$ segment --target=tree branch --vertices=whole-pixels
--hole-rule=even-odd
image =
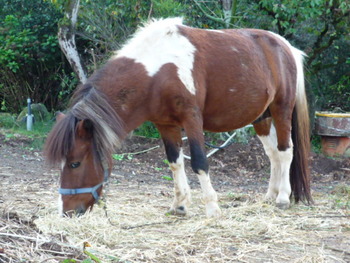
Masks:
[[[85,83],[87,78],[85,71],[80,59],[77,49],[75,39],[75,30],[77,19],[77,15],[78,13],[80,0],[66,0],[70,2],[68,2],[65,9],[65,18],[61,22],[59,26],[58,37],[59,44],[62,51],[75,72],[82,83]]]

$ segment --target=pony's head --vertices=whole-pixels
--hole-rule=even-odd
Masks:
[[[56,116],[57,121],[46,141],[45,148],[45,155],[48,162],[53,165],[60,165],[61,171],[59,194],[59,209],[60,213],[70,216],[74,214],[82,214],[91,209],[96,202],[100,199],[102,192],[103,184],[107,179],[112,167],[112,160],[111,155],[114,149],[118,144],[122,132],[121,123],[113,108],[108,103],[104,98],[103,94],[99,94],[93,87],[84,93],[85,94],[71,109],[66,115],[61,113]]]
[[[93,125],[89,119],[77,121],[76,126],[73,143],[71,148],[68,152],[64,161],[62,161],[61,174],[61,185],[59,189],[60,196],[59,200],[60,204],[60,213],[64,213],[70,216],[74,213],[78,214],[82,214],[87,210],[92,208],[95,202],[99,200],[102,191],[103,183],[108,176],[109,172],[109,167],[104,167],[103,163],[95,153],[93,139]],[[66,118],[62,116],[61,118]]]

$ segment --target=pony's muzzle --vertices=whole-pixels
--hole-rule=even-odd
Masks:
[[[71,218],[74,216],[78,216],[77,217],[84,215],[88,209],[82,204],[83,205],[78,206],[75,210],[71,210],[65,211],[63,212],[63,216],[65,216]]]

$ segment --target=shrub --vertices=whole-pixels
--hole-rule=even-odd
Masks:
[[[3,8],[0,12],[0,66],[2,69],[0,72],[0,93],[1,111],[19,112],[22,107],[26,105],[26,99],[30,96],[34,101],[46,103],[50,106],[55,104],[58,92],[57,88],[60,83],[60,79],[56,75],[62,72],[64,65],[56,36],[57,32],[57,23],[61,15],[50,3],[42,0],[14,0],[12,1],[0,0],[0,4]]]

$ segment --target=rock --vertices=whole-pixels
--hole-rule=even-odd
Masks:
[[[32,104],[31,107],[32,115],[33,113],[34,117],[35,122],[39,122],[48,121],[50,120],[51,116],[44,104],[39,103],[37,104]],[[23,122],[25,122],[28,111],[28,109],[26,106],[19,115],[18,114],[17,121],[18,123]]]

